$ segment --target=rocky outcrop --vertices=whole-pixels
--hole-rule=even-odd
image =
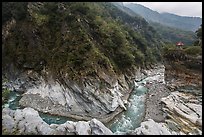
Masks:
[[[173,131],[168,128],[166,123],[158,123],[151,119],[146,120],[148,121],[142,122],[140,127],[135,129],[133,132],[132,132],[128,134],[135,135],[174,135],[183,134],[181,133],[177,133]]]
[[[153,84],[148,84],[147,87],[148,87],[148,91],[146,101],[146,107],[145,116],[143,120],[144,121],[149,120],[147,119],[152,119],[157,122],[164,122],[165,118],[165,116],[162,110],[161,98],[168,96],[170,94],[170,90],[164,85],[166,84],[160,83],[155,83]]]
[[[155,120],[149,119],[146,121],[142,122],[140,127],[136,128],[135,130],[128,133],[126,134],[131,135],[202,135],[202,131],[198,129],[195,129],[188,133],[183,132],[183,131],[175,129],[177,128],[177,125],[172,121],[167,120],[164,122],[158,122],[160,123],[153,121]]]
[[[87,82],[86,83],[84,88],[80,87],[76,84],[72,84],[70,83],[68,87],[64,87],[64,86],[57,82],[49,81],[49,83],[46,83],[46,82],[42,80],[40,85],[37,86],[33,88],[28,89],[26,93],[25,93],[19,103],[23,106],[28,106],[36,109],[43,112],[48,112],[52,114],[62,115],[67,116],[71,114],[74,114],[84,116],[91,116],[95,117],[102,116],[108,113],[113,111],[119,106],[124,107],[122,108],[126,109],[121,98],[123,96],[120,92],[119,90],[118,83],[112,86],[114,87],[109,88],[109,90],[102,94],[100,90],[96,89],[95,85],[94,85],[90,82],[91,83]]]
[[[196,56],[192,57],[190,56],[186,56],[188,57],[184,60],[176,61],[166,61],[165,64],[165,78],[167,87],[172,91],[170,95],[161,99],[161,103],[163,104],[163,110],[165,113],[167,119],[165,120],[168,124],[170,128],[174,129],[176,131],[181,131],[185,133],[186,134],[193,134],[197,135],[202,134],[202,57],[200,56]]]
[[[54,130],[48,127],[50,126],[42,120],[39,116],[38,112],[31,108],[26,108],[22,110],[19,109],[15,110],[11,110],[8,108],[4,108],[2,111],[2,129],[4,133],[11,134],[43,134],[41,135],[49,134],[53,134],[54,132]]]
[[[171,66],[168,64],[165,68],[165,84],[155,83],[152,86],[152,82],[148,82],[146,85],[149,90],[147,98],[146,106],[147,104],[146,115],[144,121],[140,126],[133,131],[126,134],[141,135],[198,135],[202,135],[202,92],[201,86],[202,88],[200,71],[190,70],[186,68],[180,64],[178,66],[175,64]]]
[[[172,91],[178,91],[195,94],[197,96],[202,96],[201,92],[202,86],[202,58],[201,56],[193,57],[187,56],[189,57],[185,60],[179,61],[165,61],[165,80],[168,88]]]
[[[148,91],[146,95],[145,108],[145,115],[143,121],[145,121],[149,119],[152,119],[157,122],[161,122],[164,121],[165,117],[163,114],[162,107],[160,103],[161,102],[160,99],[169,95],[170,94],[170,90],[166,87],[165,76],[164,78],[165,69],[164,65],[159,65],[153,69],[145,70],[143,70],[144,72],[148,77],[142,79],[142,81],[138,83],[144,84]]]
[[[39,74],[31,70],[27,70],[29,71],[22,72],[17,75],[18,79],[8,80],[2,86],[10,90],[15,90],[18,92],[24,93],[20,101],[20,105],[26,107],[31,107],[39,111],[52,114],[70,117],[80,120],[90,120],[93,118],[98,118],[102,121],[109,121],[113,117],[122,111],[127,109],[124,103],[127,99],[131,91],[130,80],[123,75],[117,76],[110,76],[103,72],[98,73],[95,78],[85,78],[79,83],[74,82],[70,80],[64,75],[59,79],[55,80],[52,77],[46,78],[49,74],[46,74],[49,72],[43,72]]]
[[[25,108],[21,110],[20,109],[14,110],[12,110],[8,108],[4,108],[2,112],[2,126],[3,134],[12,134],[23,135],[21,134],[28,135],[32,135],[30,134],[39,135],[72,135],[70,134],[77,135],[111,135],[112,133],[109,129],[104,126],[101,122],[96,119],[93,119],[89,121],[80,121],[76,122],[68,121],[66,123],[62,124],[53,124],[49,125],[42,120],[37,111],[31,108]]]
[[[161,99],[162,103],[164,103],[164,107],[163,109],[165,113],[166,111],[167,116],[170,120],[174,122],[174,127],[176,126],[178,130],[180,130],[185,133],[188,134],[192,134],[196,131],[203,133],[199,130],[202,130],[202,104],[199,103],[196,99],[194,95],[185,93],[177,92],[172,92],[170,96]]]

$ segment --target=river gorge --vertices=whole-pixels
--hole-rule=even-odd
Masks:
[[[98,129],[104,129],[104,132],[93,132],[97,134],[173,134],[202,134],[201,128],[202,124],[202,103],[194,98],[197,96],[177,91],[170,91],[166,84],[165,77],[165,65],[158,65],[151,69],[138,71],[133,81],[133,89],[124,100],[123,95],[117,94],[118,87],[117,83],[112,91],[113,93],[113,100],[111,106],[114,107],[117,112],[116,105],[121,109],[116,114],[107,120],[102,121],[103,122],[102,127],[98,126]],[[3,128],[8,132],[13,132],[17,129],[22,134],[44,134],[38,131],[42,125],[36,124],[37,131],[29,131],[29,124],[25,127],[24,131],[18,128],[18,123],[12,118],[17,116],[16,112],[22,111],[22,115],[26,115],[31,111],[36,111],[36,117],[42,121],[43,121],[46,128],[46,134],[56,134],[60,131],[58,128],[63,125],[75,126],[75,129],[71,130],[67,130],[65,134],[94,134],[88,130],[88,129],[92,129],[89,122],[97,119],[100,120],[94,123],[101,122],[100,118],[95,117],[91,118],[86,116],[75,117],[74,114],[70,115],[70,113],[66,112],[63,108],[59,109],[62,106],[63,102],[58,91],[59,91],[61,87],[50,88],[54,96],[52,96],[52,101],[54,104],[53,108],[45,108],[40,106],[39,99],[41,97],[44,107],[51,106],[48,100],[50,94],[46,95],[48,93],[41,93],[38,91],[44,91],[45,86],[38,90],[32,87],[24,93],[13,90],[10,94],[8,101],[2,106],[3,110],[3,118],[2,116]],[[87,129],[87,132],[82,132],[80,128],[76,128],[77,123],[81,122],[86,125]],[[182,103],[184,99],[189,99],[187,105]],[[188,127],[183,127],[187,123],[191,125]],[[58,111],[54,111],[56,108],[59,105]],[[189,88],[186,90],[196,90],[191,88]],[[67,114],[72,117],[66,117]],[[85,121],[89,121],[88,125]],[[14,114],[11,117],[11,112]],[[10,85],[4,83],[6,86]],[[176,98],[173,100],[170,98]],[[24,111],[25,109],[30,111]],[[26,121],[29,123],[29,119]],[[66,103],[64,103],[65,107]],[[53,98],[58,97],[60,98]]]

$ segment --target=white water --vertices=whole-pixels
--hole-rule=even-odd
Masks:
[[[146,94],[148,91],[146,87],[144,86],[148,83],[152,83],[153,84],[154,82],[165,83],[164,78],[164,73],[165,69],[164,66],[160,66],[162,67],[158,68],[146,71],[146,72],[148,76],[139,82],[136,82],[134,83],[136,88],[135,89],[131,95],[129,99],[129,104],[126,111],[124,112],[120,115],[116,117],[114,121],[109,124],[108,127],[115,133],[113,134],[117,134],[121,135],[126,133],[129,131],[133,130],[138,127],[139,127],[141,122],[142,122],[145,112],[145,104]]]
[[[145,103],[144,105],[145,99],[145,94],[147,91],[147,89],[146,88],[142,86],[138,86],[138,88],[133,91],[133,92],[129,99],[129,104],[126,111],[115,120],[109,127],[115,134],[123,134],[130,130],[132,130],[139,126],[141,122],[145,112]]]

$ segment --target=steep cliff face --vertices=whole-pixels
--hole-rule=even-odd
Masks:
[[[20,101],[20,105],[24,106],[28,106],[40,111],[49,113],[57,115],[67,116],[79,119],[89,120],[92,117],[98,118],[103,121],[107,121],[110,115],[107,114],[115,111],[119,106],[124,109],[126,109],[123,102],[128,96],[131,88],[126,81],[123,74],[121,77],[114,78],[109,76],[104,73],[100,73],[100,76],[96,77],[93,79],[84,79],[83,83],[77,84],[76,82],[69,80],[64,77],[61,77],[61,81],[63,81],[63,85],[59,80],[55,81],[52,77],[46,80],[39,76],[37,80],[30,80],[29,83],[32,82],[34,86],[31,88],[27,87],[25,83],[23,87],[26,87],[26,91]],[[111,115],[117,114],[117,111]]]

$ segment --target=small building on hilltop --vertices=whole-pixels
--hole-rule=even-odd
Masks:
[[[180,42],[177,42],[176,45],[177,47],[182,48],[183,45],[184,47],[184,43]]]

